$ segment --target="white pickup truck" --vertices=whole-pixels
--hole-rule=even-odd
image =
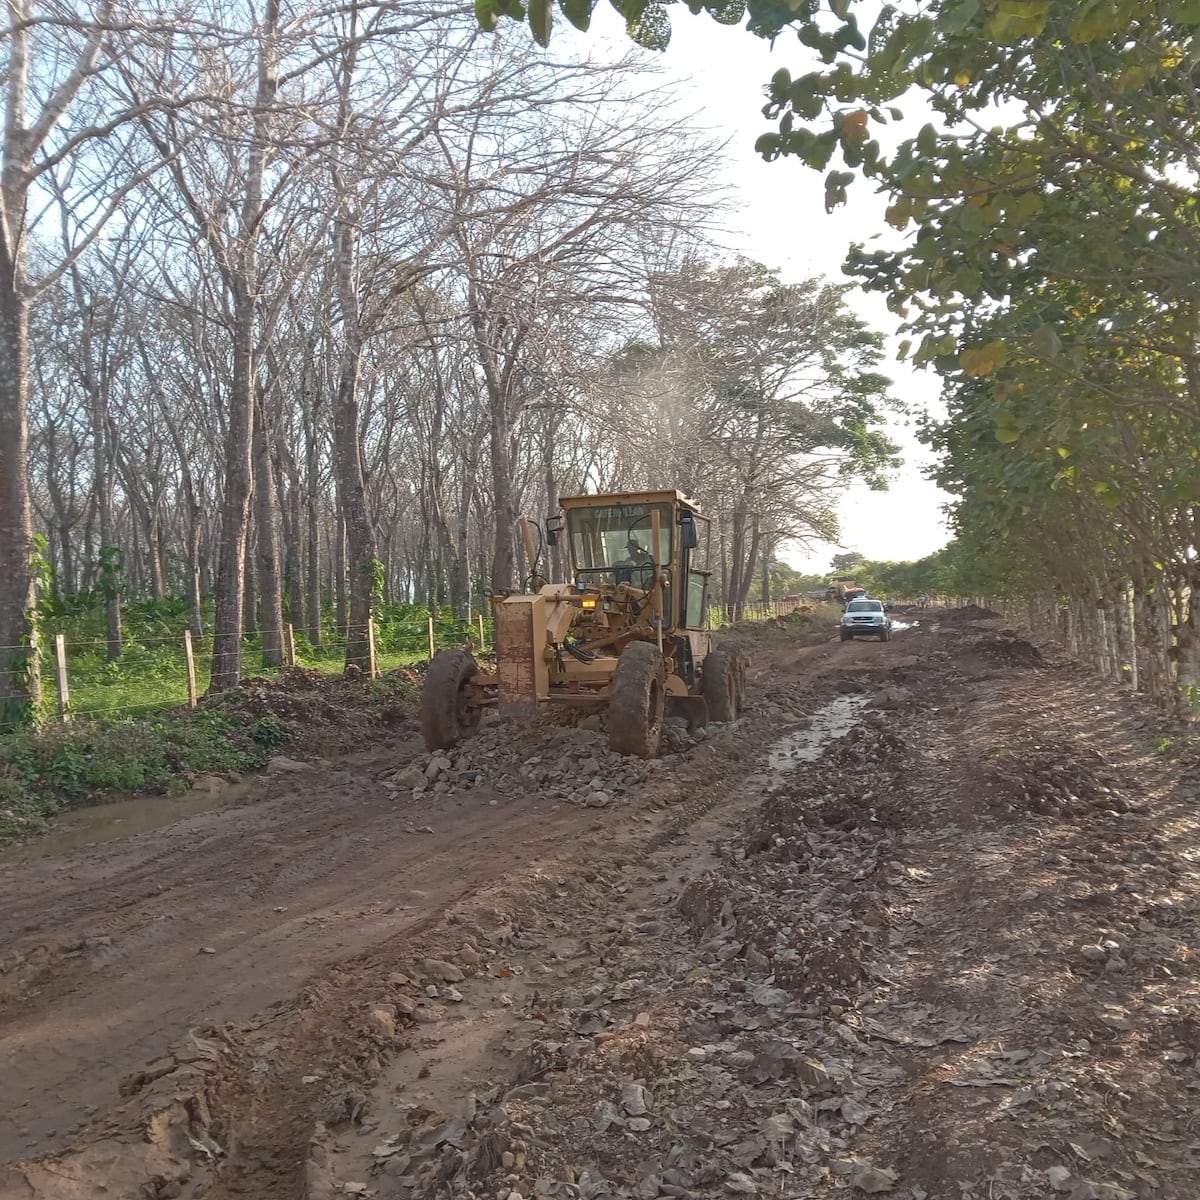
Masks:
[[[859,636],[873,636],[882,641],[889,641],[891,636],[892,622],[881,601],[868,599],[853,599],[848,602],[840,622],[840,641],[847,641]]]

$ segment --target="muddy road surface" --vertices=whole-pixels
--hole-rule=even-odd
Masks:
[[[426,922],[460,894],[578,834],[587,821],[572,809],[550,814],[529,798],[490,809],[485,795],[416,811],[382,786],[377,776],[421,749],[409,741],[349,769],[313,770],[266,786],[253,804],[211,812],[148,834],[0,870],[0,936],[8,967],[0,988],[0,1153],[10,1159],[33,1147],[62,1145],[87,1114],[110,1102],[121,1080],[193,1026],[249,1017],[270,1005],[289,999],[330,964]]]
[[[354,761],[272,776],[227,806],[146,833],[0,867],[0,1197],[506,1198],[888,1195],[910,1200],[1195,1198],[1200,1150],[1191,1126],[1200,1035],[1200,793],[1195,752],[1140,705],[980,611],[924,612],[889,643],[771,644],[757,649],[744,719],[696,738],[672,728],[667,755],[653,764],[613,758],[599,729],[542,722],[486,728],[472,744],[433,759],[405,735]]]

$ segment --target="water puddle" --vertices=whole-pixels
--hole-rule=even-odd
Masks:
[[[868,697],[863,695],[848,695],[837,698],[813,714],[807,727],[793,731],[778,740],[769,752],[768,765],[771,771],[782,772],[790,770],[800,763],[815,761],[829,742],[845,735],[857,723],[859,711],[868,703]]]
[[[919,625],[919,621],[906,622],[904,621],[893,620],[892,625],[892,631],[895,632],[909,629]]]
[[[49,832],[0,851],[0,864],[23,862],[65,854],[85,846],[152,831],[188,817],[227,805],[241,798],[253,787],[253,782],[228,786],[216,792],[190,790],[179,795],[138,797],[90,807],[67,810],[54,819]]]

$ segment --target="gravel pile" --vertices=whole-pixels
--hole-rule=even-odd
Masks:
[[[683,721],[669,721],[664,730],[663,754],[656,760],[640,760],[609,751],[607,735],[597,715],[575,728],[532,722],[527,727],[496,723],[485,725],[477,735],[449,750],[424,755],[402,770],[384,778],[397,789],[410,790],[414,802],[433,796],[465,794],[484,786],[504,796],[536,795],[549,800],[600,808],[630,796],[653,776],[678,762],[681,755],[709,736],[703,729],[690,736]]]
[[[1074,818],[1097,812],[1119,814],[1129,811],[1132,806],[1120,793],[1118,777],[1095,751],[1086,751],[1075,743],[1046,739],[1033,746],[998,751],[990,764],[991,784],[988,799],[991,805],[1011,812],[1022,811],[1052,818]]]

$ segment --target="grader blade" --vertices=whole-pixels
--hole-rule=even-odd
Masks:
[[[546,602],[542,595],[514,595],[507,598],[494,607],[498,689],[498,710],[502,716],[518,716],[536,712],[539,700],[547,696],[549,689],[548,668],[544,656],[546,644]]]

